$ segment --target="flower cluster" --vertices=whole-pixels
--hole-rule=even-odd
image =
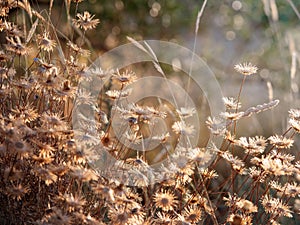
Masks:
[[[190,145],[190,138],[198,135],[193,124],[188,121],[198,111],[194,108],[176,108],[169,103],[141,101],[137,103],[129,102],[130,94],[139,91],[129,88],[139,77],[130,69],[106,70],[99,68],[89,69],[85,63],[93,53],[85,49],[87,31],[94,29],[101,22],[87,11],[82,14],[77,12],[80,0],[72,0],[76,5],[76,12],[68,11],[68,15],[76,17],[67,25],[81,35],[76,36],[74,32],[63,34],[51,25],[50,17],[39,11],[28,1],[5,0],[0,3],[0,29],[6,42],[0,53],[0,216],[1,224],[39,224],[43,225],[72,224],[84,225],[121,224],[127,225],[164,224],[288,224],[296,220],[300,210],[300,187],[299,183],[300,163],[293,152],[300,129],[300,109],[289,109],[287,130],[283,134],[244,136],[240,135],[237,128],[240,120],[275,107],[280,101],[274,101],[244,109],[240,101],[241,88],[237,98],[225,97],[223,101],[226,110],[216,117],[208,117],[206,124],[212,138],[222,138],[221,146],[212,143],[202,146]],[[96,100],[93,96],[93,89],[77,89],[80,81],[93,81],[94,86],[103,85],[103,90]],[[235,70],[245,76],[255,74],[259,68],[249,63],[235,65]],[[115,167],[105,167],[103,172],[95,171],[92,166],[95,161],[106,163],[108,154],[117,161]],[[13,8],[26,20],[26,12],[31,21],[11,21],[9,13]],[[156,164],[160,164],[159,173],[154,169]],[[74,120],[81,129],[76,131]],[[79,109],[84,109],[76,114],[71,113]],[[98,154],[102,149],[107,155]],[[86,110],[93,116],[89,119]],[[145,150],[137,152],[136,147]],[[163,122],[167,128],[160,126]],[[48,14],[51,15],[51,5]]]

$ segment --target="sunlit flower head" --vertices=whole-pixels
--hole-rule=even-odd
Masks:
[[[246,62],[247,63],[238,64],[234,66],[234,69],[241,74],[245,75],[246,76],[251,75],[256,73],[258,69],[256,66]]]
[[[83,29],[84,31],[88,30],[93,29],[100,23],[99,19],[93,19],[94,17],[94,15],[92,15],[88,12],[86,10],[83,14],[77,13],[76,17],[78,18],[73,20],[74,25],[78,27]]]

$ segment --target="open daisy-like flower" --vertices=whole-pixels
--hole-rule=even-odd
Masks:
[[[155,206],[162,209],[164,211],[166,211],[173,210],[176,206],[178,202],[175,198],[175,195],[169,191],[160,191],[162,192],[157,192],[154,197]]]

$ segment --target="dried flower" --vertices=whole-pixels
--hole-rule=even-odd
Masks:
[[[19,185],[14,185],[7,190],[7,192],[8,196],[14,199],[17,199],[19,202],[30,190],[29,186],[22,186],[22,184],[17,184]]]
[[[266,140],[264,137],[260,136],[255,136],[257,137],[250,137],[249,136],[248,141],[246,137],[242,137],[237,141],[234,143],[242,147],[246,150],[246,153],[248,153],[251,155],[256,155],[264,152],[266,145],[267,145]]]
[[[188,136],[194,134],[195,130],[194,126],[192,125],[188,125],[183,121],[176,121],[172,126],[172,128],[175,133]]]
[[[300,120],[298,120],[294,118],[290,118],[289,121],[289,123],[297,133],[300,133]]]
[[[96,101],[89,91],[88,91],[84,89],[79,89],[78,93],[77,91],[76,100],[76,105],[95,105],[95,101]]]
[[[156,218],[157,223],[160,224],[172,224],[170,223],[174,220],[173,219],[168,213],[162,212],[157,212],[156,215],[158,218],[157,220]]]
[[[292,147],[292,146],[294,142],[294,140],[289,138],[284,137],[276,135],[272,135],[274,136],[271,136],[267,139],[271,142],[269,143],[275,146],[279,149],[288,148]]]
[[[213,135],[223,135],[225,133],[226,129],[226,124],[224,120],[223,119],[223,118],[212,117],[208,117],[207,121],[206,122],[207,125]]]
[[[54,47],[56,46],[56,42],[55,41],[50,39],[49,37],[49,33],[44,32],[42,36],[38,36],[39,44],[39,48],[42,50],[49,52],[53,51]]]
[[[187,108],[181,107],[181,108],[176,110],[179,115],[182,119],[187,118],[192,116],[196,113],[196,109],[194,108]]]
[[[41,126],[47,129],[60,130],[66,130],[67,126],[66,124],[58,114],[54,113],[48,114],[44,113],[41,118],[42,123],[43,125]]]
[[[176,206],[178,202],[176,199],[174,194],[170,191],[162,190],[163,191],[156,192],[154,196],[154,202],[156,207],[160,208],[164,211],[166,211],[173,210]]]
[[[65,204],[69,212],[73,212],[72,211],[81,209],[85,204],[86,202],[83,197],[75,196],[72,195],[74,194],[69,194],[65,193],[65,194],[59,197]]]
[[[115,99],[125,98],[129,96],[132,90],[133,89],[129,89],[125,90],[112,90],[106,91],[106,95],[112,99],[116,100]]]
[[[233,156],[230,152],[226,151],[224,152],[220,152],[220,156],[230,163],[231,164],[233,169],[242,174],[244,173],[244,171],[245,163],[240,159],[236,156]]]
[[[242,119],[242,117],[244,113],[242,112],[236,112],[238,113],[232,112],[223,112],[219,114],[221,115],[219,116],[221,116],[226,119],[234,121],[239,120],[241,117]]]
[[[24,34],[18,27],[18,26],[11,22],[5,21],[4,22],[5,26],[5,30],[8,37],[23,37],[24,35]]]
[[[208,179],[209,180],[217,178],[219,176],[217,172],[214,170],[210,170],[207,168],[205,169],[201,169],[200,172],[203,177]]]
[[[251,225],[252,223],[252,218],[249,216],[242,215],[238,214],[230,214],[227,219],[227,223],[228,222],[232,225]]]
[[[76,88],[75,87],[71,87],[70,85],[70,81],[69,80],[65,80],[67,81],[63,82],[62,87],[61,87],[58,89],[54,89],[54,93],[58,96],[53,97],[56,99],[61,100],[66,100],[68,98],[73,98],[75,95]]]
[[[78,18],[73,20],[74,25],[81,28],[85,31],[88,30],[93,29],[100,23],[99,19],[93,19],[94,17],[94,15],[92,15],[88,12],[86,11],[85,10],[83,14],[77,13],[76,17]]]
[[[236,203],[237,208],[241,209],[245,214],[250,214],[258,211],[257,205],[256,207],[251,201],[244,199],[239,199]]]
[[[183,216],[187,222],[194,223],[196,223],[200,221],[201,220],[202,212],[201,208],[196,206],[190,206],[186,208],[185,207],[183,214]]]
[[[71,169],[71,175],[73,178],[83,182],[88,182],[92,180],[98,180],[98,178],[97,176],[92,170],[84,168],[76,167],[75,167]]]
[[[31,153],[32,149],[29,147],[27,143],[21,140],[17,140],[13,142],[13,148],[18,155],[22,158],[23,157],[28,157],[28,154]]]
[[[22,44],[21,39],[17,36],[15,37],[6,37],[7,41],[10,42],[6,45],[6,49],[9,51],[13,52],[18,55],[27,55],[29,52],[29,48]]]
[[[290,109],[289,112],[289,117],[297,120],[300,120],[300,109]]]
[[[232,97],[223,97],[222,99],[226,108],[229,109],[235,109],[233,110],[239,109],[241,108],[241,104],[240,102],[236,102],[238,101]]]
[[[246,76],[254,74],[257,72],[258,68],[250,63],[245,63],[241,64],[238,64],[234,66],[234,69],[238,72]]]
[[[53,184],[51,183],[56,182],[57,178],[57,176],[51,172],[46,168],[42,167],[36,167],[35,170],[36,177],[37,175],[41,180],[45,181],[45,184],[48,185]]]
[[[97,194],[101,195],[107,200],[111,202],[115,202],[114,192],[115,191],[108,186],[105,186],[101,184],[97,184],[94,188],[93,186],[93,191]]]
[[[69,41],[67,44],[67,48],[68,47],[73,51],[78,54],[83,56],[86,57],[90,56],[90,51],[88,50],[83,49],[77,45]]]
[[[287,217],[292,217],[292,211],[290,210],[288,205],[283,203],[282,200],[281,200],[277,198],[273,198],[267,195],[265,195],[261,201],[264,208],[266,212],[277,216],[280,217],[284,216]]]
[[[31,105],[27,104],[25,106],[17,108],[12,110],[14,112],[15,116],[21,119],[22,119],[23,122],[28,123],[35,121],[39,116],[36,109]]]
[[[72,223],[72,218],[61,210],[62,209],[54,208],[52,210],[53,212],[48,216],[47,221],[47,222],[51,224],[62,225],[71,225]],[[43,224],[45,224],[44,222]]]
[[[110,207],[108,216],[111,220],[112,224],[121,225],[128,225],[132,224],[131,217],[130,213],[129,215],[129,211],[124,204],[124,206],[119,205],[121,206],[116,205],[115,207]]]
[[[114,78],[123,85],[127,85],[132,83],[136,81],[137,78],[134,72],[132,71],[126,70],[123,72],[121,73],[118,69],[117,72],[113,75],[113,79]]]
[[[269,174],[276,175],[274,176],[279,176],[291,174],[293,173],[293,168],[289,162],[283,160],[273,156],[269,154],[266,156],[262,156],[262,158],[260,159],[255,157],[251,160],[254,164],[256,160],[257,161],[263,170]]]
[[[194,149],[190,149],[187,154],[188,158],[192,160],[193,161],[198,163],[198,166],[204,166],[208,163],[209,163],[213,156],[210,152],[206,151],[206,149],[204,148],[192,148]]]
[[[300,194],[300,186],[295,182],[291,182],[293,183],[286,183],[283,188],[284,192],[287,196],[292,197],[299,196]]]

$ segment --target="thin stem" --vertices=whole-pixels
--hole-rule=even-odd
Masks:
[[[235,113],[239,112],[238,111],[238,107],[239,103],[242,90],[244,84],[246,79],[246,76],[244,75],[242,82],[240,86],[240,87],[237,99],[237,103]],[[233,134],[236,135],[236,129],[237,121],[234,121],[234,130]]]

